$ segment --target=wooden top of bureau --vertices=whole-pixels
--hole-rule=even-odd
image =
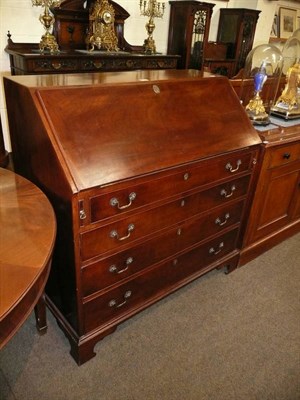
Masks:
[[[32,130],[31,135],[19,135],[17,143],[12,137],[13,152],[20,146],[26,149],[32,146],[25,138],[34,137],[36,142],[43,140],[43,148],[48,150],[31,154],[31,160],[27,164],[36,163],[66,178],[73,193],[92,187],[97,187],[135,176],[159,171],[168,168],[261,143],[261,139],[249,120],[227,78],[204,74],[194,70],[166,70],[162,71],[139,71],[115,73],[5,77],[4,81],[7,101],[15,104],[13,114],[21,107]],[[17,114],[10,118],[14,132],[21,132],[24,127],[19,125]],[[14,98],[9,98],[14,91]],[[16,98],[16,89],[19,94]]]

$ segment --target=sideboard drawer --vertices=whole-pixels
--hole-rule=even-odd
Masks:
[[[226,179],[230,179],[237,174],[250,172],[252,168],[252,164],[253,152],[247,152],[243,154],[231,154],[216,160],[208,160],[195,164],[191,164],[187,167],[181,168],[179,172],[162,177],[158,177],[152,176],[150,182],[136,183],[124,189],[116,189],[117,184],[114,186],[115,190],[103,195],[94,196],[90,198],[90,207],[91,223],[124,213],[155,202],[162,201],[167,198],[199,188],[205,185],[215,184],[219,181]]]
[[[171,226],[215,207],[222,205],[246,195],[250,178],[248,175],[238,179],[232,180],[202,192],[197,193],[177,200],[159,207],[144,212],[138,213],[123,219],[93,230],[81,234],[81,257],[83,261],[94,257],[106,252],[117,248],[121,246]]]
[[[298,160],[300,160],[300,144],[299,142],[297,143],[291,144],[272,149],[271,151],[270,158],[270,163],[269,167],[275,167],[279,166]]]
[[[128,278],[139,271],[157,263],[175,254],[178,254],[187,248],[193,246],[202,241],[227,229],[240,222],[244,201],[239,201],[241,202],[229,204],[208,214],[203,215],[199,218],[182,224],[163,234],[136,246],[100,260],[82,268],[82,288],[83,296],[87,296],[98,291],[106,288]]]
[[[201,274],[201,270],[206,268],[210,264],[217,263],[220,257],[224,257],[235,250],[238,232],[237,228],[219,237],[203,244],[196,248],[172,260],[166,262],[165,264],[159,265],[129,281],[95,298],[85,300],[83,306],[85,332],[95,329],[100,325],[118,318],[132,312],[143,304],[147,303],[151,298],[158,297],[161,292],[166,291],[174,285],[190,276],[196,276]]]
[[[52,56],[52,58],[44,59],[29,60],[28,62],[30,65],[28,69],[33,73],[37,74],[38,73],[54,73],[52,72],[61,73],[74,72],[78,70],[78,61],[74,58],[67,59],[65,58],[56,58]]]

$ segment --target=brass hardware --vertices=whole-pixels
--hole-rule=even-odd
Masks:
[[[113,7],[108,0],[96,0],[91,6],[89,12],[89,28],[88,33],[86,38],[86,42],[87,50],[92,52],[96,46],[98,50],[117,51],[119,50],[117,45],[118,43],[118,38],[117,38],[114,26],[115,18],[115,12]]]
[[[56,62],[52,62],[51,66],[52,64],[52,66],[55,70],[59,70],[62,66],[62,64],[58,62],[54,63]]]
[[[128,270],[129,266],[133,261],[133,259],[132,257],[128,257],[125,263],[126,266],[124,268],[120,269],[117,268],[115,264],[111,265],[109,268],[109,272],[113,273],[120,274]]]
[[[234,167],[230,164],[232,163],[227,163],[225,168],[231,172],[232,173],[238,171],[240,166],[242,163],[243,162],[239,159],[238,159],[236,164],[236,168],[232,168]]]
[[[232,185],[231,190],[231,192],[230,193],[226,193],[228,192],[224,189],[221,190],[220,194],[226,198],[228,198],[232,196],[234,191],[236,190],[236,189],[235,185]]]
[[[186,203],[185,200],[182,200],[180,204],[181,207],[184,207]]]
[[[220,225],[218,226],[222,226],[225,225],[230,217],[230,214],[228,213],[226,213],[223,222],[220,221],[222,220],[218,217],[215,221],[215,224]]]
[[[153,85],[153,89],[154,93],[159,94],[160,93],[160,89],[157,85]]]
[[[284,153],[283,158],[288,160],[290,158],[291,154],[289,153]]]
[[[224,246],[224,242],[221,242],[218,247],[218,251],[217,249],[216,251],[214,247],[211,247],[209,250],[209,254],[213,254],[215,255],[219,254],[222,250]]]
[[[80,210],[79,213],[79,218],[82,220],[86,219],[86,214],[84,210]]]
[[[117,198],[111,198],[110,203],[110,205],[114,207],[115,207],[116,205],[119,210],[125,209],[131,206],[133,201],[136,197],[136,193],[135,192],[131,192],[128,197],[129,201],[128,203],[122,206],[119,205],[119,202]]]
[[[189,173],[185,173],[183,176],[183,178],[185,181],[189,179],[190,178],[190,174]]]
[[[58,45],[56,39],[54,35],[50,33],[50,30],[53,25],[55,21],[54,15],[50,14],[50,9],[53,7],[59,7],[62,0],[32,0],[32,6],[39,6],[44,7],[44,13],[40,15],[39,19],[46,31],[44,35],[42,35],[39,45],[40,52],[43,53],[45,49],[49,49],[51,54],[59,53]]]
[[[256,165],[257,161],[256,157],[255,159],[254,157],[252,161],[253,165]],[[267,141],[266,143],[268,143]]]
[[[140,15],[149,17],[149,21],[146,24],[146,29],[148,34],[148,38],[144,42],[144,52],[148,54],[156,54],[156,47],[155,42],[153,38],[153,34],[155,27],[154,18],[162,18],[164,14],[165,6],[164,2],[159,2],[156,0],[140,0]]]
[[[175,266],[178,264],[178,259],[174,259],[172,263],[174,267]]]
[[[182,230],[180,227],[177,231],[177,235],[180,236],[182,232]]]
[[[116,238],[117,240],[122,241],[130,237],[131,233],[134,229],[135,228],[134,224],[129,224],[127,229],[127,233],[128,232],[126,236],[120,237],[119,236],[118,232],[116,230],[112,230],[110,233],[110,237],[112,238]]]
[[[131,68],[135,65],[134,64],[133,60],[127,60],[126,63],[126,67]]]
[[[132,293],[129,289],[128,291],[126,291],[123,297],[124,299],[124,301],[120,303],[117,303],[117,300],[113,299],[109,301],[109,307],[112,307],[119,308],[126,304],[127,303],[127,299],[129,299],[131,297]]]
[[[103,67],[103,63],[100,61],[95,61],[94,63],[93,61],[93,66],[97,69],[99,69]]]

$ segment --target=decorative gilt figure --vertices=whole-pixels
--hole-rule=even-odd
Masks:
[[[51,29],[53,25],[55,20],[54,16],[50,12],[50,7],[59,7],[61,0],[32,0],[32,6],[39,6],[44,7],[44,13],[40,15],[39,19],[47,32],[42,36],[39,46],[40,52],[43,53],[45,49],[49,49],[50,53],[58,53],[59,51],[58,45],[56,39],[54,35],[50,33],[50,29]]]
[[[263,86],[267,79],[267,75],[266,70],[264,62],[254,76],[254,97],[251,99],[246,107],[246,111],[250,119],[252,120],[254,124],[263,125],[267,125],[269,122],[269,116],[265,109],[262,98],[261,98],[260,94],[263,88]]]
[[[284,119],[299,118],[300,116],[300,99],[299,95],[300,83],[300,63],[296,63],[289,68],[286,74],[286,83],[284,89],[282,93],[276,102],[274,107],[272,107],[271,112],[276,115],[281,116],[286,118]]]
[[[149,21],[147,22],[145,26],[148,34],[148,38],[144,40],[144,52],[148,54],[156,54],[156,47],[155,42],[153,38],[153,34],[155,27],[154,18],[162,18],[164,14],[165,6],[165,2],[158,2],[155,0],[140,0],[140,9],[141,15],[149,17]]]
[[[113,6],[109,4],[108,0],[96,0],[94,4],[91,6],[89,16],[89,29],[86,41],[88,51],[93,51],[95,47],[99,50],[118,51],[118,40],[115,31],[114,24],[115,18],[115,14]]]

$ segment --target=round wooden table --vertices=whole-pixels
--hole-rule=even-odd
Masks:
[[[53,209],[46,196],[34,184],[22,177],[8,170],[0,168],[0,350],[15,333],[35,307],[37,326],[40,331],[47,329],[44,296],[44,289],[50,270],[52,253],[56,234],[56,221]]]

